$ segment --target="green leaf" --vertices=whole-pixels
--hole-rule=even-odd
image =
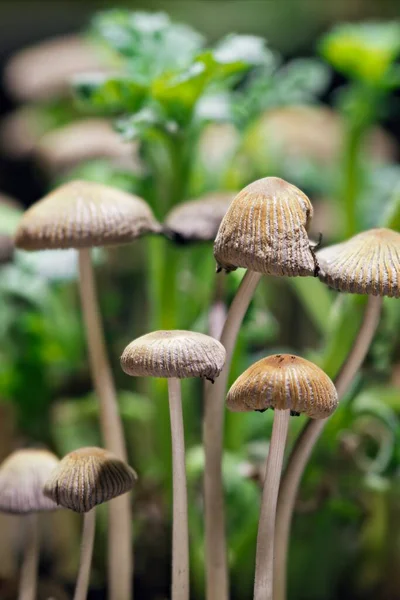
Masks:
[[[14,234],[17,228],[22,215],[22,211],[14,207],[4,204],[0,204],[0,234],[10,235]]]
[[[348,76],[365,82],[370,85],[380,87],[388,84],[391,75],[390,71],[393,64],[400,52],[400,22],[372,22],[356,24],[342,24],[337,26],[321,39],[320,50],[325,59],[337,70]]]
[[[171,22],[167,14],[161,13],[132,12],[121,10],[114,10],[96,15],[92,25],[94,33],[105,41],[115,50],[127,59],[127,66],[131,73],[140,81],[149,83],[167,71],[175,71],[183,68],[191,63],[194,56],[204,44],[204,37],[189,26]]]
[[[172,135],[178,131],[178,127],[175,122],[167,119],[162,113],[151,107],[146,107],[135,114],[118,120],[115,126],[117,131],[122,134],[122,137],[126,140],[130,140],[141,139],[149,133],[153,131],[158,131],[165,132]]]
[[[91,181],[118,188],[131,193],[137,193],[140,186],[140,180],[138,175],[130,170],[124,169],[111,164],[106,160],[99,159],[83,163],[79,165],[71,171],[61,177],[57,184],[60,184],[77,179],[82,180]]]
[[[243,64],[249,66],[271,65],[275,63],[274,55],[266,46],[266,42],[264,38],[251,35],[243,35],[231,34],[218,43],[213,52],[214,59],[221,65]]]
[[[124,75],[115,75],[111,76],[101,73],[89,73],[76,76],[73,81],[75,95],[80,107],[89,111],[97,112],[103,114],[113,114],[123,112],[134,112],[138,110],[142,104],[147,94],[147,87],[132,77]]]
[[[332,308],[332,297],[327,287],[320,282],[318,278],[303,278],[298,277],[288,279],[288,281],[295,291],[297,296],[309,318],[320,333],[325,333],[328,325],[327,316],[330,312]]]
[[[388,203],[383,215],[382,221],[382,225],[389,228],[394,230],[400,232],[400,177],[399,182],[396,186],[393,192],[392,197]]]

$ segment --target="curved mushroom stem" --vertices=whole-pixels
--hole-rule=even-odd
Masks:
[[[227,314],[227,308],[224,299],[224,278],[217,275],[217,280],[215,285],[214,296],[209,312],[208,325],[209,335],[217,339],[220,339]]]
[[[168,383],[172,444],[173,478],[173,529],[172,552],[172,600],[189,600],[189,544],[187,498],[184,431],[181,396],[181,387],[180,380],[176,378],[169,378]]]
[[[127,460],[127,454],[122,423],[119,413],[115,387],[106,349],[97,296],[93,268],[89,249],[79,249],[79,258],[80,290],[82,308],[86,331],[90,364],[94,387],[100,403],[100,422],[102,434],[106,448],[122,460]],[[132,535],[132,523],[129,496],[123,496],[109,502],[108,581],[110,600],[124,600],[132,598],[132,585],[133,561],[131,545]]]
[[[267,460],[257,538],[256,563],[254,593],[254,600],[273,600],[273,572],[274,550],[274,540],[276,509],[284,455],[290,416],[290,410],[274,410],[274,419],[272,433]]]
[[[224,408],[226,389],[231,362],[237,336],[245,314],[262,274],[248,270],[245,274],[235,297],[229,309],[220,340],[226,350],[226,361],[222,372],[213,384],[206,381],[204,399],[204,413],[203,436],[205,456],[204,488],[205,500],[206,591],[206,600],[229,600],[229,587],[225,530],[224,496],[223,492],[222,471],[223,438],[224,418]]]
[[[25,521],[27,529],[27,537],[26,546],[24,552],[23,561],[21,569],[18,600],[35,600],[37,592],[37,577],[39,553],[39,532],[38,513],[33,513],[26,516]]]
[[[276,525],[275,545],[274,586],[274,600],[285,600],[286,593],[287,560],[291,522],[298,490],[302,476],[312,451],[324,428],[327,419],[315,420],[309,419],[298,437],[292,450],[282,480],[279,496]],[[344,396],[363,362],[367,353],[379,323],[383,298],[370,296],[366,307],[363,321],[357,336],[354,341],[352,348],[337,377],[335,383],[338,394],[339,400]]]
[[[96,514],[96,509],[94,508],[85,514],[84,513],[83,528],[81,542],[81,549],[80,554],[79,569],[75,591],[74,600],[86,600],[89,585],[93,548],[95,536]]]

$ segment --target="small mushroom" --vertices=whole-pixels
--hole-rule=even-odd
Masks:
[[[146,233],[158,232],[160,227],[145,201],[128,193],[100,184],[83,181],[73,181],[58,188],[30,208],[23,216],[16,233],[16,246],[25,250],[63,249],[72,248],[79,249],[80,294],[87,338],[90,364],[94,386],[100,403],[100,425],[106,448],[123,460],[127,458],[123,429],[118,407],[115,387],[106,350],[90,253],[92,247],[127,243]],[[109,585],[117,597],[129,597],[131,581],[131,533],[132,521],[130,513],[129,499],[124,497],[110,504],[109,539]],[[116,552],[119,547],[121,551],[120,559],[116,560]]]
[[[20,579],[18,600],[35,600],[37,591],[37,572],[39,556],[39,537],[38,512],[52,511],[57,509],[57,504],[43,495],[43,485],[59,462],[58,458],[48,450],[30,449],[14,451],[0,466],[0,512],[16,515],[23,515],[26,522],[25,527],[25,535],[26,541]]]
[[[183,243],[201,241],[214,241],[218,231],[220,224],[230,205],[235,195],[233,192],[212,192],[204,196],[178,204],[169,212],[165,219],[164,226],[166,233],[172,237],[177,243]]]
[[[121,366],[125,373],[132,376],[162,377],[168,379],[172,445],[173,475],[173,530],[172,553],[172,600],[189,600],[189,564],[188,529],[184,428],[182,411],[180,379],[198,377],[213,381],[220,373],[225,360],[225,349],[218,341],[204,334],[185,331],[173,330],[175,331],[157,331],[143,336],[135,340],[126,347],[121,358]]]
[[[318,271],[318,264],[306,232],[314,212],[308,197],[294,186],[277,177],[267,177],[254,182],[243,189],[232,202],[221,223],[214,245],[214,254],[219,270],[231,271],[243,266],[247,271],[229,310],[220,339],[226,350],[226,363],[219,379],[213,387],[207,385],[205,391],[204,421],[205,473],[205,524],[207,596],[210,600],[227,600],[229,596],[227,569],[222,478],[221,468],[223,440],[224,401],[229,370],[237,335],[249,304],[262,274],[281,276],[315,276]]]
[[[76,450],[66,455],[59,463],[44,486],[44,493],[53,503],[79,513],[84,513],[84,518],[79,569],[75,591],[74,600],[83,600],[87,597],[95,532],[95,507],[130,491],[136,482],[137,476],[133,469],[124,462],[108,451],[95,447],[88,447]]]
[[[273,574],[275,521],[277,501],[289,421],[291,413],[304,413],[314,420],[328,417],[336,408],[338,401],[336,390],[331,380],[319,367],[304,359],[296,356],[283,354],[270,356],[255,363],[240,376],[229,390],[226,403],[230,410],[243,412],[252,411],[263,411],[269,408],[274,408],[274,421],[265,474],[257,542],[254,600],[273,600]]]

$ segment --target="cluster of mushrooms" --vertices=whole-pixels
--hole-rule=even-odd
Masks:
[[[229,590],[222,469],[225,398],[228,409],[240,412],[274,410],[274,420],[265,472],[257,543],[254,600],[285,600],[285,575],[290,523],[299,482],[311,451],[324,426],[352,382],[365,357],[379,321],[383,296],[399,297],[400,267],[400,234],[386,229],[374,229],[360,234],[345,242],[319,251],[307,233],[314,211],[308,197],[294,186],[276,177],[265,178],[248,185],[233,200],[228,193],[209,197],[205,202],[193,201],[177,206],[162,226],[155,219],[148,205],[140,198],[103,185],[76,180],[58,188],[29,209],[22,218],[15,239],[16,247],[26,250],[77,248],[79,256],[79,286],[93,383],[100,406],[100,423],[105,449],[85,448],[72,452],[60,461],[46,450],[20,450],[6,460],[0,468],[0,510],[31,515],[22,573],[20,600],[34,599],[38,550],[36,513],[60,506],[85,513],[80,566],[74,599],[81,600],[87,595],[95,527],[95,506],[110,499],[108,538],[108,584],[110,600],[132,599],[132,504],[127,492],[132,489],[137,475],[127,464],[127,454],[113,377],[106,350],[90,251],[91,247],[127,243],[145,234],[163,234],[180,239],[213,239],[217,271],[247,270],[228,312],[221,332],[215,337],[196,332],[176,330],[150,332],[131,342],[121,354],[121,369],[130,376],[168,379],[173,469],[172,600],[189,600],[189,555],[184,431],[180,379],[195,378],[205,379],[203,438],[205,457],[204,479],[206,600],[229,600]],[[362,325],[335,384],[318,366],[296,355],[269,355],[249,367],[226,392],[230,366],[239,328],[262,275],[317,277],[332,288],[349,293],[367,294],[369,298]],[[309,418],[289,457],[281,480],[290,416],[305,413]]]

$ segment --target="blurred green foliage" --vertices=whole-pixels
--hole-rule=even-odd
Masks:
[[[137,142],[143,167],[139,173],[99,160],[81,164],[61,179],[82,178],[106,183],[144,196],[161,221],[177,202],[217,189],[237,190],[259,176],[279,175],[302,187],[315,201],[316,212],[326,203],[331,213],[321,221],[326,242],[340,240],[368,226],[386,225],[400,231],[399,170],[391,156],[378,157],[367,148],[367,141],[398,85],[399,24],[395,23],[343,25],[324,36],[319,46],[323,59],[297,58],[285,63],[260,37],[231,35],[209,48],[203,36],[188,26],[172,23],[164,13],[135,13],[114,10],[94,17],[88,38],[105,48],[113,66],[112,74],[80,75],[75,80],[75,106],[64,100],[37,107],[45,131],[76,119],[76,115],[99,114],[109,117],[126,143]],[[290,598],[324,600],[344,597],[343,589],[351,590],[351,596],[384,597],[391,566],[399,559],[398,544],[390,542],[400,536],[400,518],[389,521],[399,503],[400,395],[398,387],[386,385],[399,357],[400,312],[395,301],[386,300],[381,325],[364,370],[329,424],[307,471],[295,521],[290,560]],[[99,442],[96,401],[90,391],[86,353],[76,294],[74,253],[61,252],[27,258],[20,254],[0,271],[0,399],[16,403],[21,429],[28,438],[53,443],[61,454],[79,445]],[[175,327],[207,331],[209,308],[217,294],[211,243],[178,246],[161,236],[100,255],[98,263],[101,298],[107,340],[114,365],[130,455],[144,489],[151,488],[165,523],[169,519],[170,445],[165,383],[158,381],[150,385],[125,379],[115,362],[126,342],[151,329]],[[335,294],[316,280],[279,281],[264,277],[243,324],[233,362],[232,380],[258,357],[275,350],[299,352],[321,365],[332,378],[337,374],[357,332],[365,303],[363,298]],[[248,598],[253,576],[260,484],[273,419],[267,414],[226,415],[226,452],[223,468],[227,499],[233,598]],[[194,382],[183,383],[190,507],[191,557],[195,598],[202,598],[204,577],[202,479],[205,458],[199,445],[202,411],[199,386]],[[289,123],[289,138],[281,128],[271,130],[271,117],[301,107],[298,122],[312,115],[326,119],[320,128],[311,120],[306,134],[296,138],[296,120]],[[318,100],[330,81],[330,66],[348,78],[346,84],[336,93],[337,111],[323,108]],[[19,213],[0,205],[0,232],[12,233],[19,219]],[[223,301],[229,304],[244,272],[238,270],[224,280]],[[305,420],[293,419],[290,444]],[[323,133],[324,147],[309,144]]]

